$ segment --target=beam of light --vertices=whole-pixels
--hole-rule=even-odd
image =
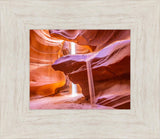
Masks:
[[[76,50],[75,43],[73,42],[71,42],[71,53],[72,55],[76,54]]]
[[[72,96],[74,96],[72,97],[77,96],[77,85],[73,83],[72,84]]]
[[[86,61],[87,72],[88,80],[89,91],[90,97],[90,102],[92,106],[95,104],[95,91],[93,77],[91,65],[91,62],[90,61]]]
[[[73,83],[72,84],[72,94],[73,98],[75,96],[77,96],[77,85]],[[72,55],[76,54],[76,50],[75,43],[73,42],[71,42],[71,53]]]
[[[93,76],[91,64],[91,59],[93,59],[95,57],[96,53],[94,53],[89,57],[87,58],[86,63],[87,72],[88,80],[89,91],[90,97],[90,102],[92,106],[94,106],[96,102],[95,95],[95,90]]]

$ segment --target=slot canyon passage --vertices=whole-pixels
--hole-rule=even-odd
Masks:
[[[130,109],[130,30],[30,30],[30,109]]]

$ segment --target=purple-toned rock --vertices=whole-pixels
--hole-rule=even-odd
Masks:
[[[50,35],[59,39],[70,41],[72,41],[80,45],[89,45],[92,50],[97,51],[105,47],[110,44],[114,43],[115,41],[128,40],[130,39],[130,30],[49,30]]]
[[[52,65],[53,69],[63,71],[67,76],[68,74],[69,78],[73,83],[78,84],[81,86],[83,95],[87,98],[89,98],[89,93],[88,82],[87,73],[86,62],[88,58],[92,57],[91,59],[91,64],[96,95],[97,101],[97,103],[108,106],[109,104],[116,108],[128,108],[130,105],[130,40],[124,40],[120,41],[117,41],[95,53],[71,55],[64,56],[56,60],[54,64]],[[91,56],[94,54],[94,57]],[[112,98],[111,100],[108,98]],[[103,100],[105,99],[106,101]],[[111,102],[112,99],[112,104]]]

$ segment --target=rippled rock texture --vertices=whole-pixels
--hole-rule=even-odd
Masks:
[[[130,30],[31,30],[30,35],[30,90],[31,98],[41,98],[32,101],[30,106],[34,109],[60,109],[69,109],[67,108],[76,109],[86,109],[91,108],[89,102],[90,98],[89,93],[87,72],[86,65],[86,61],[90,59],[92,70],[94,83],[96,98],[96,106],[92,109],[114,109],[112,108],[121,109],[130,109]],[[63,93],[69,91],[69,83],[68,85],[69,80],[76,84],[79,84],[79,89],[82,94],[78,94],[81,96],[78,100],[75,98],[68,98],[67,93]],[[70,42],[76,42],[76,55],[70,55],[71,47]],[[54,94],[56,94],[55,96],[47,97]],[[65,100],[61,98],[67,98]]]
[[[52,36],[61,39],[69,41],[72,41],[80,45],[85,45],[89,46],[92,50],[97,51],[117,41],[126,40],[130,39],[130,30],[51,30],[49,31],[51,35]]]

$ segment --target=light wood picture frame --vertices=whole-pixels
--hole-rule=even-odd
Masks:
[[[27,0],[29,1],[21,0],[0,0],[0,139],[50,139],[64,138],[67,139],[90,139],[113,138],[152,138],[160,139],[160,53],[160,0],[155,0],[95,0],[91,1],[87,0],[62,0],[58,1],[54,0]],[[131,110],[29,110],[29,30],[31,29],[131,29]]]

